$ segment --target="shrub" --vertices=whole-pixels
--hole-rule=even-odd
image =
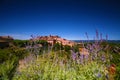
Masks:
[[[30,42],[27,40],[14,40],[13,43],[15,46],[21,47],[25,47],[26,45],[26,43]]]
[[[17,62],[18,64],[17,60],[18,62],[17,58],[14,57],[12,60],[8,60],[1,64],[0,65],[0,80],[11,80],[14,74],[15,70],[17,66]]]
[[[20,71],[17,71],[15,75],[14,76],[13,80],[19,80],[23,79],[25,80],[34,79],[39,80],[37,79],[44,80],[96,80],[100,79],[98,80],[104,80],[105,78],[106,73],[107,75],[107,71],[105,74],[106,69],[105,66],[96,62],[95,61],[84,65],[77,64],[73,61],[70,59],[66,61],[68,62],[64,62],[66,59],[63,57],[57,57],[57,55],[52,58],[50,54],[44,54],[44,58],[43,55],[39,56],[39,58],[38,58],[34,61],[30,63]],[[52,54],[54,54],[53,52]]]
[[[18,64],[18,60],[21,59],[23,59],[26,55],[27,57],[27,53],[25,49],[23,48],[9,47],[11,48],[0,49],[0,80],[11,80],[13,76],[15,71]]]

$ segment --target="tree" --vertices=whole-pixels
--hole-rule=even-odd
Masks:
[[[59,50],[63,50],[63,45],[62,44],[57,42],[57,44],[56,42],[53,46],[53,50],[58,51]]]
[[[71,46],[67,45],[65,45],[64,48],[65,51],[68,52],[71,50]]]

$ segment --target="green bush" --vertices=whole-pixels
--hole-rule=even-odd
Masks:
[[[18,59],[14,57],[13,59],[5,61],[4,63],[0,64],[0,80],[11,80],[14,74],[18,63]]]
[[[111,62],[110,60],[111,64],[115,64],[116,66],[116,74],[115,78],[116,80],[120,79],[120,74],[119,76],[120,72],[120,54],[116,53],[110,53],[112,54],[112,58]]]
[[[27,53],[25,49],[23,48],[17,48],[13,47],[15,48],[9,47],[11,48],[0,49],[0,80],[11,80],[15,72],[16,68],[18,64],[18,60],[23,59],[26,55],[27,57]]]
[[[25,47],[26,45],[29,41],[30,40],[14,40],[13,43],[15,46],[21,47]]]
[[[52,49],[55,51],[63,50],[63,45],[59,43],[56,43],[54,44]]]
[[[11,55],[12,55],[10,50],[8,49],[0,49],[0,63],[1,63],[9,59]]]
[[[65,51],[69,53],[70,53],[71,47],[72,46],[65,45],[64,48]]]

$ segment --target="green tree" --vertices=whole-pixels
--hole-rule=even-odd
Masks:
[[[26,45],[27,42],[28,44],[29,40],[17,40],[17,39],[13,41],[14,45],[20,47],[25,47]]]
[[[58,51],[59,50],[63,50],[63,45],[60,43],[55,43],[53,46],[53,50]]]
[[[71,46],[67,45],[65,45],[64,48],[65,51],[68,52],[71,50]]]

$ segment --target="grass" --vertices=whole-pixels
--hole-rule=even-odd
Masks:
[[[26,66],[22,69],[19,71],[17,71],[13,78],[13,80],[103,80],[107,77],[105,77],[107,73],[105,65],[98,63],[95,61],[89,62],[83,65],[79,64],[75,62],[71,59],[68,59],[67,62],[64,62],[65,59],[66,61],[65,57],[58,57],[58,54],[54,52],[52,52],[49,54],[44,54],[40,56],[37,56],[39,57],[30,63],[25,65],[28,65]],[[54,56],[52,55],[51,54],[54,54]]]

